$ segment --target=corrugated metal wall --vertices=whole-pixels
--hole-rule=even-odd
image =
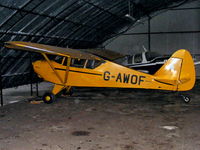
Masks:
[[[162,54],[170,54],[177,50],[182,48],[187,49],[193,54],[199,54],[199,55],[196,55],[197,60],[200,60],[200,7],[200,1],[196,1],[168,11],[163,13],[156,16],[151,19],[151,51],[159,52]],[[148,21],[143,22],[145,23],[141,23],[134,28],[123,35],[120,36],[111,42],[107,44],[106,48],[130,54],[134,54],[143,51],[143,45],[148,49]],[[197,70],[197,76],[200,76],[200,65],[196,66]]]

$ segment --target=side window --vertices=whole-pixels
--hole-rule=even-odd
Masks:
[[[84,59],[76,59],[73,58],[72,57],[71,62],[70,66],[74,67],[83,68],[86,60]]]
[[[95,68],[94,67],[94,65],[95,61],[93,60],[88,60],[86,66],[86,68],[91,69]]]
[[[145,54],[147,61],[150,61],[154,59],[155,58],[160,56],[158,53],[154,52],[146,52]]]
[[[132,64],[133,62],[133,56],[130,55],[126,58],[128,58],[128,64]]]
[[[136,54],[134,57],[134,62],[137,63],[141,63],[142,61],[142,54]]]
[[[88,60],[86,66],[86,68],[91,69],[93,69],[101,65],[102,63],[102,61],[96,60]]]
[[[69,58],[65,57],[62,62],[63,65],[66,66],[67,66],[67,63],[68,59]]]
[[[49,60],[54,60],[55,62],[55,58],[58,57],[56,55],[46,54]]]
[[[101,65],[103,63],[101,61],[97,60],[95,60],[94,67],[95,68]]]
[[[55,62],[60,63],[58,64],[62,64],[62,61],[64,57],[62,56],[56,56],[55,58]]]

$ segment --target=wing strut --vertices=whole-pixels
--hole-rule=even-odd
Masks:
[[[55,69],[53,65],[51,63],[49,59],[45,53],[41,53],[44,57],[54,72],[62,84],[64,84],[63,80],[62,79]]]
[[[67,58],[67,60],[66,70],[64,82],[66,85],[67,81],[69,72],[69,68],[71,60],[71,57],[67,57],[65,59]]]

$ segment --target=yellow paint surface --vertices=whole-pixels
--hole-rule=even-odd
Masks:
[[[59,64],[53,61],[50,61],[51,67],[47,61],[37,61],[33,63],[34,69],[37,74],[45,80],[59,85],[54,87],[53,93],[56,94],[64,88],[68,86],[83,87],[105,87],[128,88],[134,88],[157,89],[164,90],[181,91],[190,90],[194,86],[195,80],[195,72],[193,60],[190,54],[187,50],[179,50],[172,55],[172,57],[153,75],[151,75],[134,70],[120,65],[109,61],[106,61],[96,68],[92,69],[83,68],[69,67]],[[53,66],[53,70],[51,66]],[[65,79],[67,76],[67,80]],[[58,79],[61,78],[62,80]]]

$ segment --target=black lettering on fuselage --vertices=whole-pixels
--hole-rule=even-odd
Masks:
[[[138,84],[139,86],[141,82],[143,82],[145,81],[141,78],[147,78],[144,76],[139,76],[139,80]]]
[[[130,74],[126,75],[127,74],[124,74],[124,78],[123,83],[129,83]]]
[[[110,79],[110,72],[109,71],[105,71],[103,77],[103,78],[105,81],[109,81]]]
[[[120,82],[122,82],[121,73],[120,72],[117,76],[116,81],[117,83],[119,79]]]
[[[136,84],[138,80],[138,76],[136,75],[132,75],[131,78],[131,82],[132,84]]]
[[[112,78],[114,78],[116,82],[124,83],[135,84],[139,85],[143,82],[146,80],[143,80],[147,77],[143,76],[140,76],[132,74],[118,73],[116,76],[111,74],[109,71],[105,71],[103,75],[103,79],[106,81],[112,80]]]

